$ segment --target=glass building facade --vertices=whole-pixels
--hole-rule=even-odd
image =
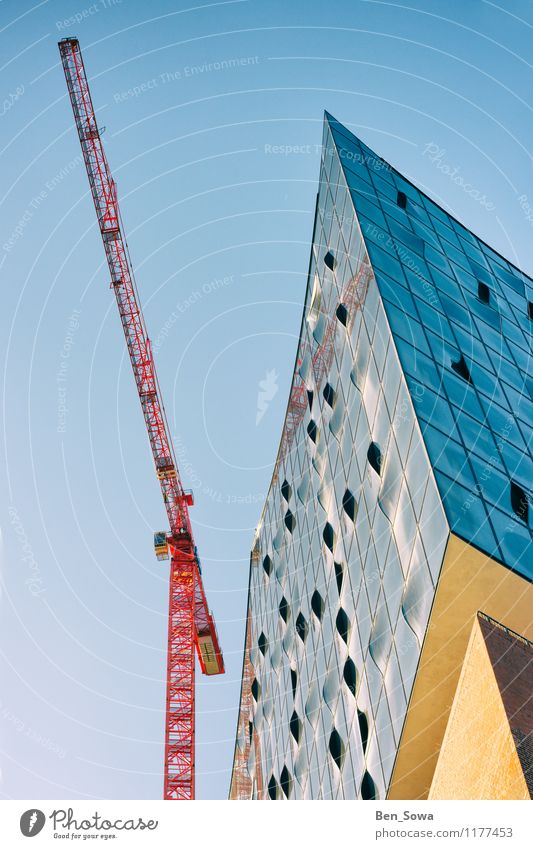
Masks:
[[[428,793],[447,714],[474,617],[480,608],[521,632],[531,634],[533,558],[531,489],[533,485],[533,383],[530,353],[533,318],[533,281],[458,223],[327,113],[307,290],[291,392],[273,478],[253,544],[241,697],[230,798],[284,799],[423,798]]]

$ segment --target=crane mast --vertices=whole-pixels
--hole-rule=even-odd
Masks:
[[[164,784],[164,799],[185,800],[194,799],[195,747],[195,646],[203,674],[221,674],[225,670],[213,618],[207,606],[188,509],[193,503],[192,494],[183,490],[163,403],[152,353],[121,221],[116,185],[107,161],[96,119],[80,46],[77,38],[65,38],[58,43],[69,94],[110,274],[110,283],[115,295],[156,470],[171,531],[154,534],[157,559],[170,558]]]

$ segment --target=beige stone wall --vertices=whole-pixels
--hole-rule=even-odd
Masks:
[[[430,792],[429,799],[526,799],[530,798],[493,669],[479,624],[476,618],[473,628],[456,694],[454,700]]]

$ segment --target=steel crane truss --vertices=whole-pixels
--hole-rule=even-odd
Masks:
[[[182,487],[156,373],[151,347],[144,320],[122,226],[116,188],[103,148],[78,39],[66,38],[58,43],[88,178],[124,334],[170,527],[167,541],[171,559],[170,578],[165,747],[164,799],[194,799],[194,734],[195,681],[194,648],[196,646],[202,672],[209,675],[224,673],[224,666],[214,622],[207,606],[188,510],[193,498]],[[156,553],[160,559],[166,556],[166,547],[159,532]]]

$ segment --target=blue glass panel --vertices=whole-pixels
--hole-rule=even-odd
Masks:
[[[400,337],[419,349],[430,357],[430,351],[425,338],[421,324],[411,316],[387,301],[384,301],[385,308],[390,327],[394,336]]]
[[[490,362],[491,371],[495,372],[500,380],[504,380],[508,383],[512,383],[516,380],[517,372],[516,364],[512,360],[502,356],[500,352],[491,350],[493,348],[485,348],[486,356]],[[485,360],[484,366],[486,369],[489,365]],[[484,362],[481,358],[479,362]]]
[[[477,454],[483,458],[487,459],[493,456],[497,456],[497,448],[494,439],[488,426],[481,422],[476,420],[466,413],[466,408],[462,410],[452,405],[452,410],[462,439],[465,444],[468,451]]]
[[[459,240],[455,232],[449,225],[447,217],[442,220],[438,218],[432,218],[432,223],[436,231],[447,243],[451,243],[455,248],[460,249],[461,247]],[[446,248],[447,244],[442,246]]]
[[[513,291],[523,296],[524,296],[524,283],[518,271],[516,274],[499,267],[497,274]]]
[[[517,426],[519,427],[523,438],[526,445],[526,449],[533,455],[533,429],[519,419],[517,419],[516,422]]]
[[[459,285],[452,278],[440,271],[435,266],[430,266],[431,276],[436,285],[438,290],[451,297],[462,305],[464,302],[463,294]]]
[[[473,472],[463,445],[445,436],[439,431],[428,424],[424,430],[424,437],[426,445],[433,467],[464,486],[470,491],[474,490],[475,484]]]
[[[389,315],[388,303],[394,307],[407,313],[418,322],[418,315],[412,298],[408,291],[377,269],[376,268],[379,289],[382,297],[388,302],[385,309]],[[404,332],[401,336],[405,336]],[[400,317],[396,316],[397,320]]]
[[[454,300],[450,298],[443,293],[440,294],[440,299],[446,314],[450,320],[454,321],[466,328],[473,330],[477,334],[471,317],[467,310],[461,306]]]
[[[373,172],[372,175],[372,179],[376,192],[379,197],[381,202],[397,207],[397,190],[394,184],[390,181],[382,179],[380,176]]]
[[[486,346],[500,353],[504,356],[510,357],[505,341],[504,319],[501,320],[502,328],[501,332],[496,330],[477,317],[476,316],[475,321],[478,332]]]
[[[424,262],[421,262],[420,267],[417,271],[406,268],[404,270],[410,286],[414,293],[426,299],[430,294],[435,296],[437,302],[439,304],[436,290],[433,284],[429,269]]]
[[[406,286],[406,282],[404,279],[400,280],[394,280],[390,278],[383,272],[379,268],[375,268],[375,275],[381,295],[390,301],[394,305],[400,308],[404,308],[411,315],[418,320],[418,316],[414,302]]]
[[[489,521],[483,500],[473,491],[465,488],[440,472],[436,472],[435,476],[440,493],[443,500],[445,511],[452,531],[464,539],[496,558],[501,559],[501,555]]]
[[[437,394],[408,375],[407,380],[416,412],[420,419],[433,424],[437,424],[445,433],[453,436],[455,432],[455,424],[448,401],[442,396]]]
[[[425,256],[426,260],[437,268],[446,273],[452,275],[450,264],[442,252],[436,250],[430,245],[426,245],[425,252]]]
[[[410,219],[413,229],[417,235],[425,241],[426,241],[438,250],[443,250],[439,239],[433,228],[428,224],[424,223],[414,216],[411,216]]]
[[[491,357],[488,350],[479,339],[458,325],[454,325],[453,329],[459,349],[468,360],[471,360],[490,372],[495,373],[495,369]],[[495,352],[494,357],[499,357]]]
[[[431,219],[426,211],[423,206],[411,200],[410,200],[407,207],[407,211],[409,214],[412,220],[416,219],[427,226],[431,226]]]
[[[508,399],[511,409],[516,416],[533,428],[533,403],[530,398],[511,387],[506,383],[502,383],[502,386]]]
[[[394,278],[398,277],[401,279],[403,276],[402,266],[398,260],[376,245],[371,242],[367,246],[372,265],[378,267],[391,277]]]
[[[398,240],[394,240],[395,247],[397,256],[405,268],[410,270],[419,277],[429,279],[428,267],[422,258],[413,252]]]
[[[469,293],[467,293],[466,300],[470,310],[497,331],[501,331],[501,316],[495,307],[484,304],[476,297]]]
[[[411,231],[404,227],[398,222],[393,219],[389,219],[389,225],[392,235],[395,240],[398,240],[421,257],[424,255],[424,243],[422,239]]]
[[[380,227],[383,231],[387,231],[387,224],[384,216],[380,209],[366,198],[359,194],[352,194],[352,196],[358,216],[361,214],[365,216]]]
[[[471,245],[475,246],[477,245],[477,241],[474,235],[472,234],[458,222],[454,219],[450,217],[449,222],[461,240],[465,240],[467,242]]]
[[[476,396],[475,389],[464,380],[453,372],[448,363],[448,367],[444,369],[442,378],[444,387],[449,398],[459,409],[466,410],[479,421],[484,421],[484,412]]]
[[[518,293],[508,286],[506,286],[504,290],[504,294],[507,301],[512,305],[520,310],[524,310],[525,313],[527,307],[525,299],[524,293]]]
[[[470,457],[475,474],[479,492],[486,501],[504,511],[511,513],[510,500],[510,482],[503,469],[500,472],[497,467],[499,463],[481,459],[473,454]],[[494,455],[498,461],[499,456]]]
[[[367,168],[372,172],[372,176],[379,175],[384,179],[392,182],[393,178],[390,166],[386,162],[375,155],[369,154],[366,157]]]
[[[459,283],[463,288],[475,295],[478,289],[477,281],[474,275],[464,269],[463,267],[452,262],[451,264],[453,272]]]
[[[521,300],[521,302],[517,307],[516,303],[511,305],[512,317],[520,327],[526,337],[527,338],[531,333],[532,327],[532,323],[527,314],[527,304]]]
[[[497,444],[502,444],[501,451],[505,454],[505,447],[508,441],[519,451],[524,453],[527,449],[519,427],[515,419],[512,414],[495,404],[492,404],[481,396],[480,401],[483,407],[492,432]]]
[[[450,331],[446,340],[440,335],[435,334],[429,330],[425,325],[426,336],[433,356],[436,362],[441,366],[449,367],[449,364],[456,355],[457,349]]]
[[[494,262],[498,266],[503,268],[508,269],[508,265],[505,259],[489,246],[483,243],[480,245],[488,261],[490,267],[493,268]]]
[[[434,306],[430,305],[421,298],[416,298],[415,300],[423,326],[434,332],[437,336],[441,336],[451,343],[455,341],[452,334],[450,325],[446,315],[442,312],[438,311]]]
[[[494,280],[493,276],[489,270],[478,262],[471,258],[470,259],[470,263],[473,273],[477,280],[479,280],[485,283],[490,287],[494,287]]]
[[[380,196],[380,198],[384,214],[388,218],[392,218],[397,220],[404,226],[408,228],[409,226],[409,217],[404,209],[397,205],[396,195],[393,200],[383,196]]]
[[[533,543],[530,530],[518,518],[512,519],[507,515],[493,508],[490,514],[491,521],[500,542],[503,560],[515,571],[533,580]]]
[[[406,180],[400,175],[396,173],[394,176],[396,185],[398,190],[404,192],[407,197],[413,201],[420,204],[422,202],[420,194],[418,190],[410,183]]]
[[[345,164],[344,169],[344,173],[348,187],[352,190],[352,193],[356,198],[360,195],[375,202],[376,202],[376,195],[373,186],[357,175],[348,167]]]
[[[528,374],[533,374],[533,355],[522,348],[509,341],[508,349],[514,360],[517,364],[520,370]]]
[[[390,235],[373,222],[368,220],[358,212],[358,219],[364,239],[368,243],[369,240],[383,250],[395,257],[396,254],[393,240]]]
[[[337,144],[339,157],[344,168],[348,172],[352,172],[359,178],[371,185],[371,179],[367,167],[361,161],[360,155],[345,145],[341,144]]]
[[[473,273],[477,276],[478,272],[485,275],[489,273],[489,281],[490,279],[489,266],[484,254],[476,238],[474,240],[475,244],[472,244],[462,239],[462,245],[471,262]]]
[[[484,363],[479,364],[473,361],[470,366],[471,375],[475,386],[479,393],[483,394],[488,398],[491,403],[496,403],[501,407],[508,407],[508,402],[497,378],[491,373],[484,368]]]
[[[514,480],[523,486],[526,490],[533,487],[533,459],[529,454],[519,450],[508,442],[499,439],[498,444],[510,479]]]
[[[431,387],[437,391],[442,381],[432,359],[421,352],[420,338],[416,337],[414,341],[415,347],[399,337],[395,339],[398,353],[401,363],[405,372],[418,380],[421,384]],[[424,339],[424,346],[427,346]]]
[[[427,197],[423,196],[422,198],[423,204],[431,217],[433,217],[448,227],[450,227],[450,221],[448,216],[443,210]]]
[[[467,257],[463,251],[446,242],[443,239],[442,244],[442,248],[449,261],[452,266],[456,264],[466,272],[471,273],[471,266]]]

